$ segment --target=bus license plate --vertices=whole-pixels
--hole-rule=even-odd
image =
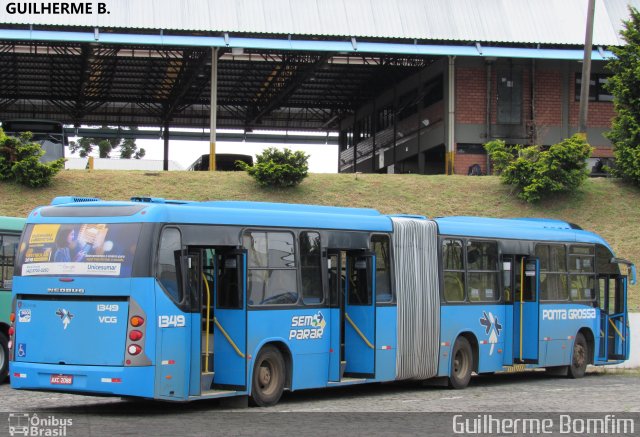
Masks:
[[[53,385],[71,385],[73,382],[73,376],[71,375],[51,375],[50,378],[50,383]]]

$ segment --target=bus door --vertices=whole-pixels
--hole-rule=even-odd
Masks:
[[[599,305],[601,318],[600,333],[600,344],[598,354],[599,361],[616,360],[625,360],[627,356],[628,328],[627,323],[627,278],[623,276],[601,276],[599,279],[600,301]]]
[[[343,375],[345,366],[344,355],[344,282],[346,271],[344,264],[346,261],[346,253],[338,251],[328,251],[327,255],[328,269],[329,300],[330,308],[329,325],[328,323],[330,343],[329,364],[329,376],[328,380],[332,382],[339,382]]]
[[[515,275],[519,278],[520,286],[515,288],[513,307],[513,350],[514,362],[521,363],[538,363],[539,357],[539,321],[540,317],[539,304],[539,260],[531,257],[516,257],[515,268],[519,269],[519,274]]]
[[[182,291],[179,306],[181,312],[161,310],[158,319],[158,325],[161,329],[160,334],[161,340],[159,373],[160,379],[159,396],[184,399],[198,391],[198,384],[191,379],[194,368],[199,369],[198,361],[193,358],[199,351],[194,354],[193,348],[194,330],[197,332],[199,324],[199,291],[201,284],[200,258],[198,254],[175,251],[176,279]]]
[[[346,274],[344,288],[345,295],[344,312],[344,348],[345,376],[364,378],[363,377],[375,377],[375,318],[376,312],[375,291],[375,254],[362,251],[347,252],[346,263]]]
[[[213,300],[215,304],[214,309],[210,317],[213,324],[213,387],[219,389],[242,390],[246,389],[247,362],[246,354],[247,334],[246,288],[246,250],[233,248],[217,248],[215,260],[215,278]]]

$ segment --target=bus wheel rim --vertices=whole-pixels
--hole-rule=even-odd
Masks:
[[[269,362],[264,361],[260,366],[259,371],[258,377],[260,388],[265,392],[269,390],[273,379],[273,371]]]
[[[584,363],[585,359],[585,353],[583,345],[579,344],[577,344],[575,348],[573,362],[575,367],[579,368],[580,366],[581,368]]]

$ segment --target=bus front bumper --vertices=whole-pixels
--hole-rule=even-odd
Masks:
[[[61,365],[37,363],[17,362],[11,361],[10,366],[10,378],[12,388],[19,389],[53,391],[88,394],[122,396],[130,396],[150,398],[154,398],[154,386],[155,366],[133,366],[129,367],[115,366],[97,366]]]

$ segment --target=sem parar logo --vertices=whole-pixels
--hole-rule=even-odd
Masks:
[[[318,311],[315,315],[297,316],[293,316],[291,320],[291,329],[289,335],[289,340],[297,339],[296,340],[318,339],[322,338],[324,328],[326,325],[326,321],[321,311]]]

